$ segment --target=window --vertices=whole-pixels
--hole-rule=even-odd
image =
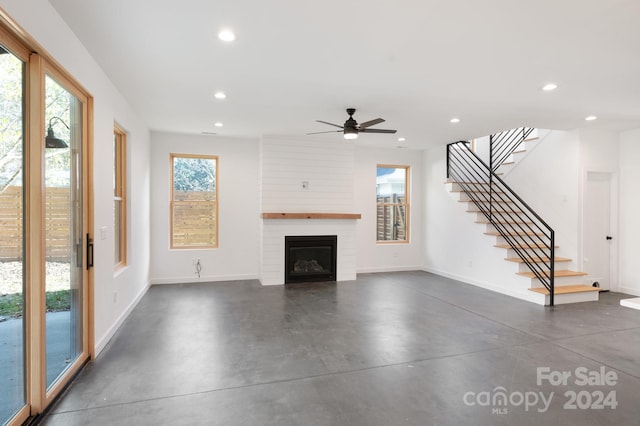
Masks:
[[[114,128],[114,177],[113,181],[114,193],[114,261],[116,269],[125,266],[127,262],[127,249],[126,214],[127,210],[126,201],[126,133],[116,125]]]
[[[377,209],[377,242],[381,243],[388,242],[409,242],[409,237],[408,231],[409,209],[408,189],[409,179],[409,166],[379,165],[377,167],[376,189]]]
[[[171,177],[172,183],[171,206],[171,248],[218,248],[218,217],[217,176],[218,160],[217,156],[178,154],[171,154]]]

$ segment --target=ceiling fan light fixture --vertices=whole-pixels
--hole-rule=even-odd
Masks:
[[[358,139],[358,132],[354,129],[349,128],[345,128],[344,131],[344,138],[348,140]]]
[[[222,29],[218,34],[218,38],[223,41],[227,42],[231,42],[236,40],[236,36],[231,30],[227,29]]]

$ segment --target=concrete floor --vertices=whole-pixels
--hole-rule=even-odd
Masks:
[[[603,292],[600,301],[545,308],[424,272],[360,274],[357,281],[264,287],[255,281],[152,286],[100,357],[84,370],[44,420],[45,425],[311,425],[640,425],[640,311],[621,307],[619,300],[627,295]]]
[[[11,318],[0,323],[0,368],[0,422],[12,417],[24,404],[24,385],[23,322],[22,318]],[[68,366],[68,360],[73,359],[75,355],[71,351],[70,345],[71,327],[71,316],[70,311],[46,313],[46,378],[48,387]]]

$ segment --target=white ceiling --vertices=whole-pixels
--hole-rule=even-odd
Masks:
[[[522,125],[553,129],[600,127],[619,130],[640,127],[640,1],[634,0],[233,0],[49,0],[152,129],[184,133],[216,132],[223,136],[252,137],[278,135],[327,140],[342,138],[339,132],[306,137],[306,133],[333,129],[314,120],[343,124],[347,117],[345,107],[357,107],[356,120],[361,122],[382,116],[387,121],[375,127],[399,129],[397,135],[361,134],[356,144],[392,147],[399,145],[418,148],[481,136]],[[217,39],[217,33],[222,27],[232,28],[239,38],[229,45]],[[559,89],[543,93],[542,85],[555,81]],[[214,99],[213,92],[222,89],[229,97],[223,101]],[[584,122],[585,116],[596,115],[597,121]],[[460,117],[458,125],[448,122],[453,117]],[[225,124],[222,128],[213,127],[217,120]]]

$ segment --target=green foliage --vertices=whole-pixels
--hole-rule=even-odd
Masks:
[[[208,158],[174,157],[174,189],[178,191],[199,191],[214,192],[216,187],[215,176],[216,160]]]
[[[22,80],[23,63],[12,54],[1,54],[0,59],[0,193],[10,186],[18,184],[22,181],[22,158],[23,124],[22,115],[23,85]]]
[[[46,292],[46,311],[49,312],[67,311],[70,310],[70,290],[58,290],[60,291]]]
[[[6,316],[18,318],[23,317],[23,304],[24,302],[22,293],[4,295],[0,296],[0,316]],[[46,292],[46,311],[51,312],[66,311],[70,310],[70,290],[59,290],[61,291]]]
[[[10,186],[21,186],[23,178],[22,174],[23,164],[23,141],[24,126],[23,115],[24,101],[23,78],[24,66],[23,62],[10,53],[0,54],[0,193]],[[52,117],[59,117],[65,124],[61,124],[60,120],[54,120],[52,124],[56,136],[66,141],[71,141],[71,132],[66,126],[73,127],[73,123],[80,122],[81,107],[79,101],[69,92],[48,75],[45,84],[45,132]],[[70,148],[46,150],[46,186],[69,186],[70,172]]]
[[[0,296],[0,316],[18,317],[22,317],[23,307],[23,298],[22,294],[11,294],[9,295],[4,295]]]
[[[72,114],[72,105],[77,104],[77,100],[65,89],[48,75],[45,80],[45,128],[51,122],[56,137],[66,141],[71,146],[71,131],[65,126],[71,126],[74,122]],[[62,149],[50,149],[46,150],[46,163],[45,182],[47,187],[68,187],[70,184],[69,180],[71,175],[70,170],[70,148]],[[51,121],[53,117],[57,117],[61,119]]]

